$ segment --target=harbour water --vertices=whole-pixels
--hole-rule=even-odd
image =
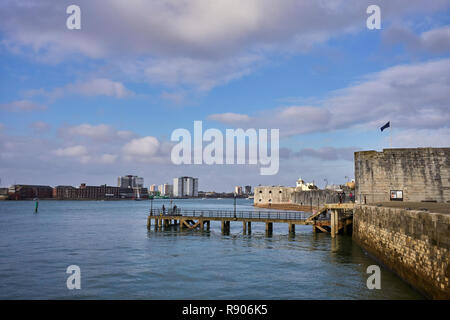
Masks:
[[[297,226],[295,237],[289,236],[287,224],[274,224],[272,237],[266,237],[264,224],[252,223],[252,235],[242,235],[242,223],[231,223],[231,235],[222,235],[219,222],[211,221],[211,231],[185,230],[147,231],[146,221],[151,201],[39,201],[39,213],[34,214],[34,201],[1,201],[0,206],[0,299],[423,299],[423,297],[392,273],[381,266],[381,290],[369,290],[366,285],[367,277],[366,270],[369,265],[378,264],[353,242],[349,236],[339,236],[332,240],[328,234],[313,234],[310,226]],[[174,200],[178,208],[233,208],[233,199]],[[81,290],[68,290],[66,286],[66,268],[70,265],[78,265],[81,270]],[[237,199],[237,209],[252,210],[252,200]],[[153,207],[170,206],[170,200],[154,200]]]

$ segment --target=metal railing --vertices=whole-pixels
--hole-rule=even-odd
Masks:
[[[232,218],[271,220],[305,220],[312,214],[307,212],[289,211],[275,211],[277,212],[269,211],[241,210],[234,211],[229,209],[225,210],[215,209],[177,209],[175,211],[171,210],[163,212],[158,209],[153,209],[153,215],[160,216],[175,216],[209,218]]]

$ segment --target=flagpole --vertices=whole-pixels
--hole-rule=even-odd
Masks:
[[[392,150],[392,138],[391,133],[392,127],[389,127],[389,141],[390,147]]]

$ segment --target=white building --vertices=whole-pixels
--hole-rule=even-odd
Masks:
[[[305,183],[305,181],[303,179],[299,178],[296,183],[296,190],[299,191],[308,191],[313,189],[317,189],[317,188],[314,183]]]
[[[240,186],[235,186],[234,190],[234,194],[239,195],[239,196],[242,195],[242,187]]]
[[[180,177],[178,178],[174,178],[173,181],[173,196],[176,197],[197,197],[198,195],[198,178],[188,177]]]

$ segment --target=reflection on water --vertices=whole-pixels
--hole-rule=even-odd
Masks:
[[[366,267],[377,263],[369,257],[347,236],[339,236],[332,240],[328,234],[313,234],[310,226],[297,226],[295,236],[288,235],[288,224],[274,224],[272,237],[266,237],[264,223],[252,223],[252,235],[243,235],[241,222],[231,222],[230,235],[221,235],[219,222],[211,221],[211,231],[186,230],[178,231],[174,228],[158,232],[146,230],[146,218],[150,205],[149,201],[40,201],[39,214],[33,215],[33,203],[25,201],[8,202],[2,201],[0,208],[0,299],[30,298],[35,299],[92,299],[96,298],[103,299],[421,299],[422,297],[389,271],[382,268],[382,290],[369,290],[366,286]],[[233,208],[233,199],[217,200],[178,200],[173,203],[182,208]],[[66,287],[66,267],[72,264],[80,265],[82,289],[69,291]],[[238,209],[252,209],[250,200],[238,200]],[[154,200],[153,206],[170,206],[169,200]]]

